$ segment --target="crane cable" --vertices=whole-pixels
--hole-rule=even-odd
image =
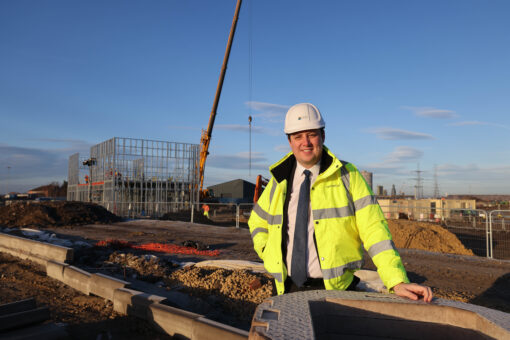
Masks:
[[[248,117],[249,123],[249,176],[251,176],[251,165],[252,161],[251,144],[251,134],[252,112],[252,103],[253,81],[252,66],[253,62],[252,43],[252,18],[253,14],[252,5],[253,0],[248,0],[248,61],[248,97],[249,119]]]

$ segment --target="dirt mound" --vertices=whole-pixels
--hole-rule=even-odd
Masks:
[[[232,270],[207,266],[199,267],[194,266],[178,269],[179,266],[168,259],[147,254],[137,255],[131,253],[113,252],[102,266],[115,273],[153,283],[160,282],[168,289],[177,291],[197,297],[227,315],[235,315],[238,323],[236,327],[248,328],[256,306],[266,299],[276,293],[271,276],[265,273],[256,273],[246,270]]]
[[[153,283],[164,279],[171,269],[177,267],[177,265],[168,260],[152,255],[137,255],[130,253],[113,252],[109,257],[108,261],[114,264],[120,264],[124,271],[124,275],[128,275],[130,277],[136,277],[141,280]]]
[[[249,322],[253,316],[256,306],[266,299],[272,296],[276,293],[272,283],[272,277],[268,274],[252,273],[245,270],[236,270],[220,269],[213,267],[187,267],[173,272],[165,281],[168,287],[172,289],[178,289],[192,295],[204,298],[215,306],[235,315],[244,322]]]
[[[405,248],[425,250],[429,251],[455,254],[462,255],[475,255],[470,249],[466,249],[456,236],[442,227],[431,223],[402,220],[388,220],[388,224],[395,244],[397,248]]]
[[[54,226],[77,225],[99,223],[111,223],[121,221],[119,217],[109,212],[101,206],[92,203],[76,202],[59,201],[57,202],[18,202],[8,206],[0,207],[0,225],[12,227],[40,226],[44,227],[49,226]]]

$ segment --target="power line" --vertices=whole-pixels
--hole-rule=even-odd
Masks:
[[[425,172],[420,170],[419,162],[417,165],[417,170],[413,171],[417,174],[417,177],[413,179],[417,180],[416,181],[415,190],[415,199],[419,199],[423,198],[423,189],[421,173]]]
[[[11,166],[7,166],[7,172],[6,187],[6,194],[9,194],[9,182],[10,172]]]
[[[434,165],[434,197],[436,198],[440,198],[439,186],[438,184],[437,169],[437,165]]]

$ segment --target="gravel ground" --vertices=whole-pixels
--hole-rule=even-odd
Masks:
[[[110,224],[98,224],[36,227],[73,242],[79,241],[93,245],[100,241],[112,239],[122,240],[138,245],[151,242],[180,245],[187,241],[192,240],[220,253],[214,257],[195,254],[165,254],[140,250],[109,247],[80,247],[76,249],[75,264],[87,270],[95,269],[125,278],[136,278],[171,291],[176,291],[202,301],[204,309],[217,311],[207,317],[244,329],[249,329],[252,312],[263,299],[275,293],[269,276],[244,270],[232,270],[202,267],[182,267],[184,263],[215,259],[259,260],[253,250],[249,231],[245,228],[222,227],[174,221],[135,220]],[[437,297],[472,303],[510,312],[510,261],[491,260],[475,256],[459,242],[454,235],[437,226],[409,221],[390,221],[390,228],[412,281],[431,286]],[[49,305],[53,321],[68,323],[75,338],[93,338],[92,334],[112,333],[112,339],[164,338],[143,322],[114,314],[111,306],[102,299],[83,295],[44,275],[44,270],[26,261],[20,261],[2,253],[0,257],[0,302],[10,302],[35,295],[37,303]],[[366,258],[365,269],[374,269],[370,259]]]
[[[4,253],[0,253],[0,304],[13,302],[28,298],[34,297],[38,306],[48,306],[51,316],[51,321],[66,324],[66,328],[69,335],[68,339],[171,339],[171,337],[158,332],[146,322],[138,318],[120,315],[113,311],[112,303],[99,297],[87,296],[67,286],[59,281],[46,276],[45,268],[30,261],[20,259]]]

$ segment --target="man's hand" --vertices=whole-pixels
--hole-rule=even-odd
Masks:
[[[423,297],[423,301],[428,303],[432,300],[433,294],[430,288],[431,287],[423,286],[413,283],[400,283],[393,287],[394,293],[399,296],[408,298],[412,300],[417,300],[421,297]]]

